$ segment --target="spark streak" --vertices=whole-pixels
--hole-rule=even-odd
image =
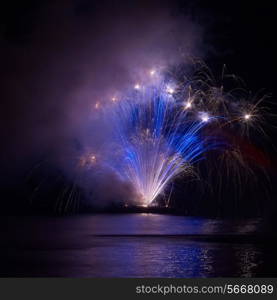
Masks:
[[[124,100],[118,102],[116,108],[109,112],[108,117],[109,121],[115,126],[114,138],[117,145],[120,145],[120,157],[111,161],[116,171],[122,179],[131,182],[140,196],[139,202],[143,205],[150,205],[159,195],[163,193],[169,183],[178,175],[189,170],[192,163],[196,161],[201,155],[211,147],[206,144],[207,140],[200,136],[201,128],[205,126],[204,122],[196,121],[193,122],[188,120],[186,112],[177,108],[175,103],[171,101],[166,89],[162,88],[156,89],[157,88],[148,91],[146,95],[141,95],[136,98],[132,95]]]

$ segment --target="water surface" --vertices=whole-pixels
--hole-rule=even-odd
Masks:
[[[243,277],[259,277],[263,276],[276,277],[277,273],[275,253],[277,249],[271,240],[262,239],[260,220],[254,219],[243,221],[227,221],[188,217],[151,214],[144,214],[88,215],[69,217],[2,217],[0,226],[5,229],[0,242],[0,276],[41,277],[51,276],[76,277]]]

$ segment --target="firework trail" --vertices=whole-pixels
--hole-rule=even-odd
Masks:
[[[251,143],[252,132],[258,132],[264,136],[263,123],[266,117],[265,109],[260,107],[265,97],[255,100],[247,99],[245,91],[237,88],[227,92],[224,91],[224,86],[222,82],[225,77],[233,77],[225,74],[223,69],[221,81],[217,82],[208,68],[201,63],[200,72],[196,73],[198,77],[190,79],[177,72],[168,72],[152,69],[146,72],[150,79],[135,83],[132,90],[127,92],[127,96],[111,98],[111,102],[103,107],[102,116],[113,128],[112,138],[107,143],[112,149],[105,153],[109,153],[104,160],[105,164],[112,168],[122,180],[132,184],[138,195],[136,202],[145,206],[155,203],[159,195],[163,195],[169,184],[178,176],[182,174],[192,174],[197,167],[197,162],[205,157],[206,153],[213,149],[218,150],[209,163],[205,160],[208,176],[214,178],[213,170],[226,175],[239,187],[242,182],[243,172],[247,174],[254,174],[243,152],[244,146],[239,140],[244,139]]]
[[[275,116],[271,113],[268,99],[269,95],[258,93],[254,96],[246,89],[244,84],[241,79],[234,75],[226,73],[226,67],[224,66],[220,77],[216,78],[208,67],[200,61],[196,69],[195,76],[189,81],[193,91],[193,101],[190,102],[190,112],[196,114],[203,110],[208,112],[210,116],[217,116],[207,129],[209,133],[221,141],[220,146],[215,151],[207,153],[206,159],[194,166],[195,171],[198,175],[198,183],[193,182],[192,185],[198,185],[198,191],[202,189],[207,196],[207,187],[218,203],[215,207],[221,207],[228,194],[232,191],[232,200],[237,208],[243,194],[246,190],[246,186],[254,190],[258,186],[263,189],[263,193],[268,195],[268,189],[270,189],[270,177],[268,171],[270,171],[270,160],[264,149],[272,147],[270,140],[266,134],[266,130],[269,126],[269,120],[273,125]],[[184,83],[181,78],[181,85]]]
[[[110,110],[106,111],[106,116],[108,116],[108,120],[114,127],[114,141],[113,145],[116,145],[115,154],[110,162],[117,174],[124,180],[131,182],[139,196],[138,203],[145,206],[153,204],[158,195],[162,194],[165,190],[169,182],[182,173],[187,173],[191,172],[191,167],[201,156],[205,152],[214,146],[213,142],[207,137],[202,137],[201,132],[202,128],[208,124],[208,117],[204,116],[198,120],[193,120],[189,118],[186,110],[178,100],[174,99],[174,89],[163,83],[160,87],[145,87],[138,91],[133,92],[128,97],[117,102]],[[135,84],[135,91],[139,87]]]
[[[256,183],[255,175],[262,172],[265,176],[270,163],[257,140],[262,140],[266,137],[264,128],[270,112],[263,104],[267,97],[250,97],[246,90],[238,87],[236,76],[225,74],[225,68],[220,79],[216,79],[208,68],[201,62],[196,62],[193,76],[187,76],[182,66],[170,71],[159,67],[146,70],[144,75],[126,91],[116,91],[109,99],[96,101],[92,104],[93,118],[102,126],[101,143],[88,142],[76,157],[68,159],[74,167],[74,182],[70,187],[66,186],[58,198],[57,206],[69,208],[72,202],[75,207],[83,188],[91,187],[89,198],[97,198],[95,191],[100,182],[109,180],[105,177],[106,173],[114,180],[115,190],[119,184],[126,190],[122,201],[126,204],[134,202],[138,205],[146,206],[164,204],[169,206],[174,180],[179,176],[184,175],[185,181],[189,178],[195,178],[199,183],[198,192],[207,185],[214,196],[216,193],[222,202],[225,197],[223,192],[231,186],[237,193],[236,198],[240,198],[243,187],[250,182]],[[226,91],[224,81],[227,77],[235,82],[235,87]],[[127,192],[132,199],[125,197]],[[195,180],[189,182],[195,185]]]

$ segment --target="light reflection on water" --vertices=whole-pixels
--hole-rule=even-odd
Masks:
[[[260,231],[259,220],[250,220],[241,222],[223,221],[162,215],[131,214],[129,215],[103,215],[56,218],[45,217],[41,218],[31,217],[9,220],[12,225],[8,227],[0,243],[0,252],[1,276],[53,276],[76,277],[238,277],[269,276],[267,264],[275,264],[271,260],[267,261],[266,259],[272,250],[258,243],[240,242],[230,240],[224,241],[211,240],[207,237],[214,236],[243,234],[248,235]],[[193,239],[196,235],[201,235],[201,240]]]
[[[189,277],[206,277],[229,276],[237,276],[252,277],[256,275],[258,264],[262,263],[259,259],[260,251],[251,245],[235,246],[216,244],[192,242],[183,241],[178,238],[174,239],[168,238],[100,238],[97,242],[97,246],[82,252],[82,260],[78,259],[85,268],[85,272],[84,276],[93,277]],[[68,270],[71,276],[76,276],[76,270]],[[84,272],[84,268],[79,265],[79,272]],[[72,252],[72,260],[75,256]]]

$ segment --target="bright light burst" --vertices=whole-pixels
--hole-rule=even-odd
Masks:
[[[166,91],[169,95],[173,95],[175,91],[174,87],[172,85],[168,84],[165,89]]]
[[[140,197],[137,201],[142,205],[150,205],[156,198],[156,197],[164,192],[169,182],[182,173],[190,170],[191,164],[200,158],[201,154],[213,146],[213,143],[207,144],[207,138],[201,136],[201,130],[205,124],[198,120],[193,121],[188,118],[186,111],[178,108],[178,104],[170,100],[171,96],[168,94],[168,90],[164,86],[157,88],[149,88],[146,93],[137,95],[131,94],[125,99],[118,102],[116,107],[107,113],[108,122],[112,124],[115,129],[114,134],[114,143],[118,146],[117,157],[113,157],[110,162],[114,169],[122,179],[132,183]]]
[[[189,101],[187,101],[184,106],[184,109],[188,109],[192,107],[192,103]]]
[[[134,89],[138,90],[141,89],[141,85],[137,83],[137,84],[134,85]]]
[[[205,123],[209,121],[210,119],[210,118],[209,114],[205,112],[202,112],[201,111],[200,116],[201,121]]]
[[[149,72],[150,76],[154,76],[156,74],[156,70],[155,69],[151,69]]]
[[[167,77],[159,71],[159,82],[147,81],[156,74],[156,69],[148,69],[145,73],[145,79],[134,84],[133,89],[121,93],[122,97],[112,97],[113,106],[108,104],[103,111],[103,115],[113,132],[112,137],[105,145],[107,154],[102,161],[120,177],[122,181],[131,183],[138,196],[137,203],[143,206],[148,206],[167,190],[168,185],[179,175],[191,173],[194,163],[204,157],[204,153],[211,149],[217,148],[218,161],[222,161],[221,165],[225,165],[230,177],[232,166],[241,166],[241,169],[249,169],[245,161],[244,155],[235,136],[250,139],[250,129],[265,134],[262,126],[266,111],[260,104],[264,98],[246,100],[245,93],[224,92],[224,85],[215,81],[208,71],[200,73],[198,78],[185,82],[174,77]],[[83,159],[83,165],[91,166],[96,163],[96,157],[93,153],[89,158]],[[237,176],[240,181],[242,177],[236,168],[233,177]],[[98,101],[94,108],[103,108]],[[222,142],[222,138],[227,140]],[[212,165],[207,161],[207,165]],[[218,166],[213,170],[218,170]]]
[[[76,206],[79,186],[91,186],[91,177],[94,181],[98,175],[105,176],[111,172],[118,175],[120,183],[131,184],[135,192],[130,192],[136,199],[123,199],[145,207],[156,203],[161,204],[159,196],[165,194],[169,196],[164,200],[165,207],[170,207],[172,184],[169,192],[169,187],[176,177],[183,175],[197,175],[200,190],[206,185],[211,189],[217,188],[221,199],[225,199],[224,188],[229,191],[229,184],[239,191],[237,195],[241,193],[242,188],[252,180],[256,171],[261,171],[265,174],[269,161],[260,148],[262,139],[266,136],[265,127],[269,118],[277,117],[270,112],[270,108],[263,105],[267,96],[254,96],[237,86],[227,92],[223,82],[224,72],[219,80],[215,78],[206,66],[200,63],[200,68],[189,77],[184,74],[185,69],[181,68],[180,73],[169,72],[158,66],[153,69],[145,68],[143,75],[125,91],[115,91],[107,97],[106,102],[102,99],[93,101],[90,107],[96,126],[103,126],[103,130],[99,130],[100,142],[88,138],[88,143],[72,161],[77,170],[75,182],[63,194],[61,199],[66,198],[65,205],[59,199],[57,204],[58,210],[65,209],[72,203]],[[227,74],[226,78],[236,78]],[[211,153],[206,153],[212,149],[217,149]],[[126,207],[130,204],[123,202]]]
[[[251,115],[249,114],[245,114],[244,117],[245,120],[249,120],[251,117]]]

